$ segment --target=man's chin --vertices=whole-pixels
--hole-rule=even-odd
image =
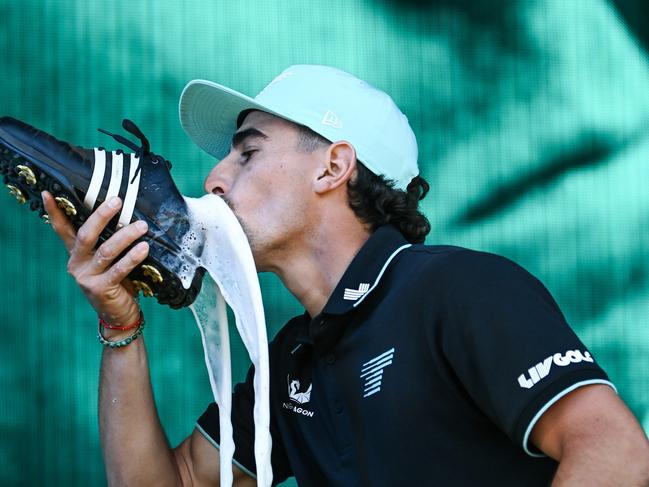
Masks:
[[[261,256],[259,241],[255,232],[251,230],[250,226],[241,218],[235,213],[235,217],[236,216],[246,237],[251,250],[257,271],[258,272],[264,272],[266,268],[262,261]]]
[[[231,210],[239,223],[248,241],[254,260],[257,272],[273,272],[272,268],[262,260],[261,255],[262,254],[261,249],[260,240],[257,233],[253,231],[251,227],[240,215],[235,204],[225,196],[222,196],[222,198]]]
[[[244,232],[244,233],[252,247],[252,234],[248,226],[245,222],[240,216],[234,203],[226,196],[221,196],[222,200],[226,203],[238,221]]]

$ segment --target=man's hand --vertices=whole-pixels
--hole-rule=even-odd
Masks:
[[[149,248],[147,242],[139,242],[117,261],[117,257],[147,231],[147,224],[142,221],[132,223],[122,228],[95,249],[100,233],[121,208],[121,202],[118,197],[114,197],[100,205],[77,231],[65,215],[57,206],[51,194],[43,191],[43,202],[53,228],[64,244],[70,255],[67,267],[68,271],[74,278],[93,307],[103,319],[110,323],[123,325],[133,323],[139,319],[139,307],[133,298],[134,294],[132,286],[126,278],[131,271],[147,257]]]
[[[649,441],[636,419],[612,388],[599,384],[580,387],[562,398],[545,412],[533,429],[531,439],[534,445],[546,454],[560,463],[553,483],[554,487],[579,485],[602,486],[649,487]]]
[[[107,351],[103,356],[100,386],[99,409],[100,430],[108,484],[113,485],[161,486],[194,485],[219,485],[219,452],[197,429],[174,450],[170,449],[160,424],[152,394],[143,337],[123,349]],[[146,223],[138,221],[122,228],[95,249],[100,233],[122,207],[119,198],[114,198],[102,204],[77,231],[56,204],[51,194],[43,192],[43,201],[53,227],[69,252],[68,271],[74,278],[95,310],[107,321],[114,324],[129,324],[139,319],[139,307],[133,297],[133,289],[127,278],[128,274],[148,256],[148,243],[140,242],[119,258],[121,254],[147,231]],[[255,480],[232,465],[235,486],[257,485]],[[113,341],[120,331],[105,329],[103,334]]]

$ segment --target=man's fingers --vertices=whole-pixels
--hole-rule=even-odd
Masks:
[[[121,200],[117,197],[113,197],[108,200],[103,202],[88,218],[86,222],[78,229],[73,251],[77,254],[87,254],[92,252],[103,229],[117,213],[121,206]]]
[[[123,258],[118,261],[106,272],[110,286],[111,285],[117,285],[123,281],[133,269],[143,261],[147,257],[149,249],[148,243],[144,242],[140,242],[129,251]]]
[[[146,222],[142,221],[137,221],[121,229],[99,246],[93,258],[90,269],[92,274],[97,274],[102,272],[130,245],[138,238],[145,234],[148,228]]]
[[[74,245],[76,237],[76,230],[63,211],[59,208],[51,194],[44,190],[41,194],[46,212],[49,217],[49,221],[53,229],[63,242],[69,253]]]

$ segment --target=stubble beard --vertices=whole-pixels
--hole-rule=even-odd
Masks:
[[[257,251],[259,250],[259,239],[256,233],[251,228],[239,215],[236,208],[235,204],[226,196],[220,196],[223,200],[228,206],[238,221],[243,231],[246,236],[250,246],[253,256],[256,262]]]

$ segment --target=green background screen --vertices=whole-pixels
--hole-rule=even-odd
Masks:
[[[97,126],[121,134],[121,118],[132,118],[149,138],[153,151],[173,161],[173,176],[184,195],[201,196],[203,179],[215,161],[190,143],[179,125],[177,108],[180,91],[191,78],[210,79],[253,96],[282,70],[295,63],[327,64],[349,71],[391,94],[408,117],[419,141],[421,171],[432,187],[422,205],[433,226],[427,243],[459,245],[506,255],[545,282],[571,324],[607,372],[645,429],[649,430],[649,28],[649,8],[644,0],[433,0],[426,2],[397,0],[251,1],[0,0],[0,115],[12,115],[79,146],[117,148],[116,142],[96,131]],[[98,434],[97,397],[100,345],[95,338],[97,318],[66,271],[67,254],[50,228],[6,192],[0,195],[0,441],[0,485],[105,485]],[[144,299],[151,372],[160,417],[172,446],[186,437],[211,398],[199,334],[189,310],[174,311]],[[273,275],[260,275],[270,336],[301,308]],[[250,362],[233,328],[234,381],[242,380]]]

